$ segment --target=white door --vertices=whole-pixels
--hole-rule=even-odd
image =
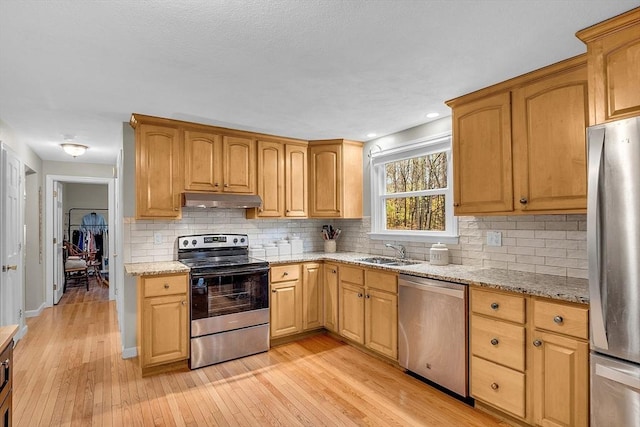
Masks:
[[[21,333],[23,326],[23,307],[22,284],[23,268],[22,264],[23,228],[24,222],[21,215],[21,207],[22,165],[19,159],[11,152],[2,147],[2,175],[1,179],[2,205],[1,243],[2,247],[2,268],[0,286],[0,299],[2,307],[2,318],[0,324],[4,325],[19,324]]]
[[[53,250],[53,284],[54,304],[58,304],[64,292],[64,280],[63,249],[64,227],[63,198],[63,184],[56,181],[54,184],[54,195],[53,199],[54,203],[53,212],[54,233]]]

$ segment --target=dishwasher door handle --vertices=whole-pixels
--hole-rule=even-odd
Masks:
[[[454,289],[450,287],[444,286],[440,286],[432,281],[428,284],[425,284],[411,281],[404,279],[400,279],[398,283],[399,287],[408,287],[418,289],[426,292],[430,292],[442,294],[450,296],[461,299],[464,299],[465,295],[464,289]],[[458,286],[464,286],[463,284]]]

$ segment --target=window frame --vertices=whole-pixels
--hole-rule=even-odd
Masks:
[[[371,239],[382,240],[394,240],[457,244],[459,240],[457,219],[454,215],[453,196],[453,180],[452,143],[451,132],[427,138],[415,140],[401,146],[379,151],[370,154],[371,211],[371,232],[367,234]],[[423,190],[414,192],[386,193],[386,177],[385,164],[391,162],[434,154],[444,152],[447,159],[447,184],[446,188]],[[385,199],[445,194],[445,231],[405,230],[386,230]]]

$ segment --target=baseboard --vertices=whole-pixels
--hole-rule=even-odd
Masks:
[[[26,318],[35,317],[39,316],[46,307],[46,303],[44,301],[37,310],[26,310],[25,312],[25,316]]]
[[[123,348],[122,351],[122,358],[125,359],[133,358],[137,357],[137,347],[132,347],[128,348]]]
[[[21,328],[19,328],[14,337],[14,342],[18,342],[19,340],[25,336],[28,331],[28,327],[29,326],[25,325]]]

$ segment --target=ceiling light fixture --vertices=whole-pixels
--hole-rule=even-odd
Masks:
[[[439,116],[439,113],[435,112],[431,112],[426,115],[427,118],[434,118]]]
[[[369,133],[366,135],[368,138],[372,138],[377,136],[377,134],[375,133]]]
[[[78,156],[83,155],[88,148],[87,146],[79,144],[71,143],[65,143],[61,144],[61,146],[66,153],[74,157],[74,158]]]

